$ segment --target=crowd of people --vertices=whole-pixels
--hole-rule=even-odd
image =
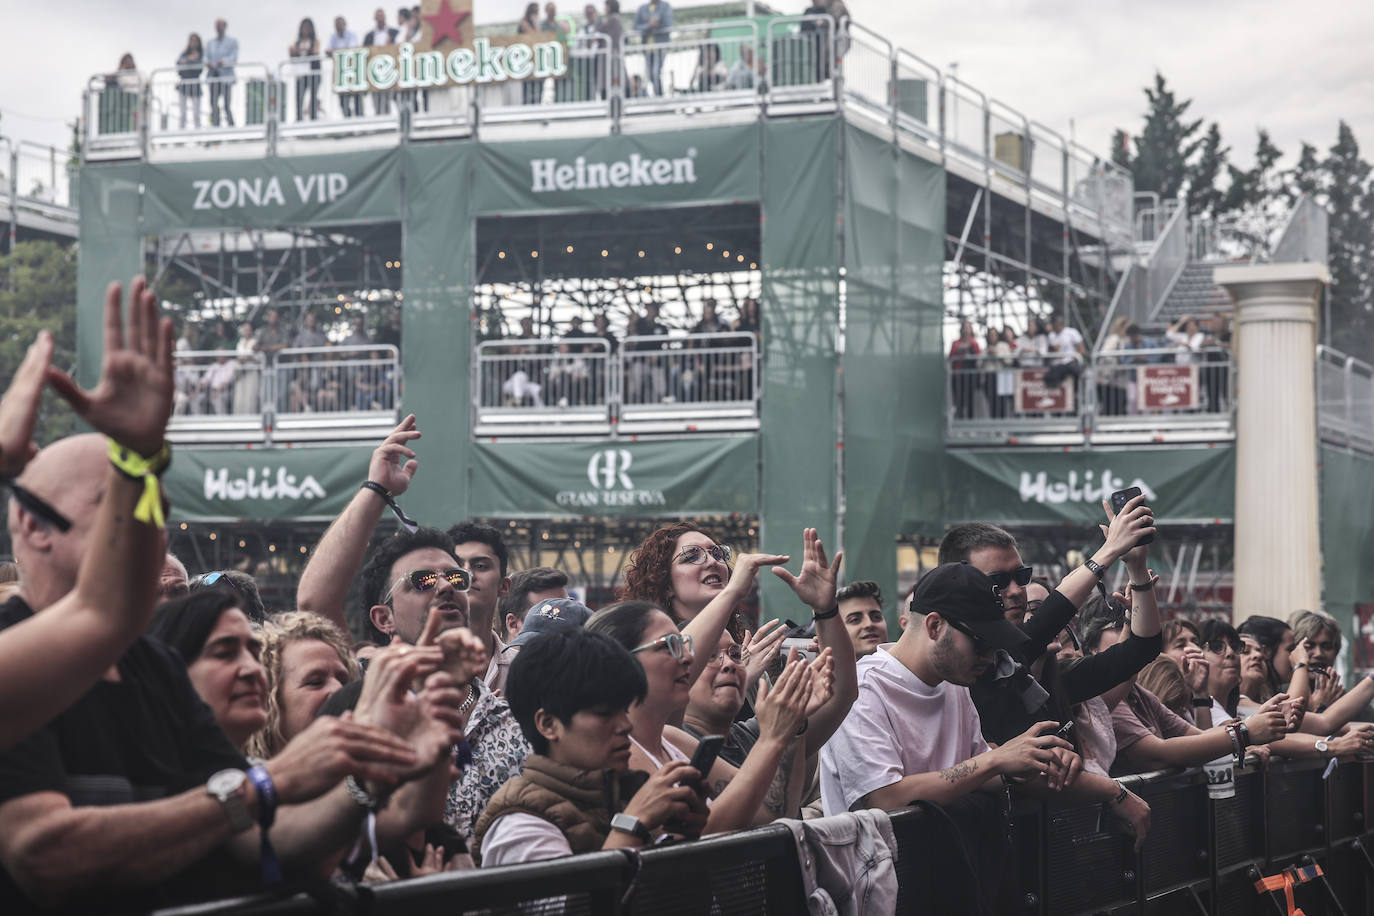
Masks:
[[[1081,333],[1056,312],[1047,322],[1031,314],[1024,331],[1018,334],[1009,324],[999,328],[989,324],[981,337],[970,320],[963,320],[948,353],[952,409],[956,419],[971,419],[982,416],[998,420],[1016,415],[1016,369],[1045,369],[1044,383],[1051,386],[1070,385],[1076,390],[1084,369],[1091,363],[1095,370],[1095,392],[1099,412],[1114,417],[1143,410],[1136,392],[1135,367],[1156,364],[1199,365],[1199,408],[1209,413],[1223,413],[1230,405],[1229,371],[1231,336],[1227,315],[1182,316],[1158,335],[1151,335],[1122,315],[1115,318],[1096,353],[1091,355]],[[1020,415],[1038,413],[1028,407]]]
[[[699,319],[685,327],[687,337],[670,337],[670,328],[661,319],[661,305],[651,301],[625,325],[625,335],[616,335],[605,312],[594,313],[592,329],[587,329],[580,314],[571,315],[565,328],[536,329],[533,316],[521,317],[518,333],[497,338],[507,343],[481,373],[481,403],[485,406],[579,406],[605,403],[606,357],[617,352],[632,355],[625,365],[622,389],[628,404],[728,402],[753,399],[756,374],[754,347],[760,332],[758,300],[751,297],[740,301],[734,322],[720,316],[715,298],[703,299]]]
[[[618,601],[595,611],[570,596],[566,570],[512,570],[500,531],[469,520],[441,530],[416,526],[398,504],[421,467],[421,429],[408,415],[373,452],[366,479],[314,548],[289,607],[266,607],[251,576],[237,571],[189,572],[167,549],[161,475],[173,457],[164,437],[176,393],[173,329],[140,278],[126,308],[117,283],[107,293],[101,378],[88,392],[51,364],[52,336],[39,334],[0,404],[0,467],[10,491],[7,520],[19,578],[0,590],[0,893],[5,910],[139,910],[316,877],[380,882],[444,871],[532,862],[601,849],[639,849],[747,829],[773,820],[926,804],[944,808],[978,856],[982,909],[1000,912],[1014,875],[1004,799],[1013,793],[1100,805],[1139,845],[1150,831],[1149,805],[1114,778],[1124,773],[1255,756],[1344,760],[1369,753],[1374,726],[1358,721],[1374,696],[1374,677],[1346,687],[1334,670],[1341,628],[1317,611],[1230,623],[1161,620],[1148,553],[1155,519],[1140,495],[1104,511],[1100,547],[1056,584],[1035,575],[1011,534],[991,524],[961,524],[945,534],[935,566],[891,609],[876,582],[840,583],[842,560],[808,527],[796,554],[735,553],[703,527],[684,521],[656,529],[629,556]],[[94,431],[38,448],[30,441],[42,393],[50,385]],[[768,569],[792,594],[778,618],[753,628],[736,610]],[[1109,596],[1102,582],[1122,562],[1130,586]],[[375,536],[388,510],[403,524],[394,536]],[[899,610],[899,632],[889,641],[885,611]]]
[[[666,55],[684,49],[673,45],[674,11],[668,0],[648,0],[637,7],[629,24],[622,21],[620,0],[585,4],[581,21],[550,3],[529,3],[516,27],[517,34],[562,42],[566,50],[567,72],[549,81],[526,79],[520,89],[523,104],[604,99],[612,87],[628,98],[664,97],[672,94],[756,89],[766,81],[765,63],[750,44],[706,40],[694,43],[697,63],[681,86],[663,76]],[[320,34],[312,17],[302,18],[285,50],[289,65],[282,70],[282,78],[291,80],[295,121],[317,120],[326,114],[321,101],[322,61],[336,51],[362,47],[382,47],[421,41],[426,24],[419,5],[400,6],[391,20],[386,9],[378,6],[364,29],[353,30],[344,15],[335,16],[329,33]],[[239,41],[229,33],[226,18],[214,21],[214,36],[207,41],[193,31],[175,60],[177,129],[201,128],[203,112],[212,126],[234,126],[233,98],[240,58]],[[397,107],[429,111],[429,90],[393,90],[368,93],[372,115],[388,115]],[[109,87],[123,93],[137,92],[142,81],[132,54],[126,53],[106,80]],[[813,54],[818,80],[828,77],[830,53],[820,49],[828,28],[806,21],[803,39],[818,43]],[[364,101],[361,93],[339,93],[339,113],[344,119],[364,116]],[[819,0],[804,11],[808,14],[828,14],[838,21],[849,15],[842,0]],[[635,66],[625,67],[627,30],[637,38]],[[290,117],[286,99],[281,100],[283,118]]]
[[[399,309],[392,309],[382,324],[370,332],[365,314],[355,314],[347,327],[347,336],[325,334],[314,311],[301,311],[294,331],[276,308],[268,308],[260,325],[246,319],[235,327],[228,319],[185,323],[175,343],[176,374],[175,413],[179,415],[259,414],[270,403],[278,410],[292,413],[385,410],[395,409],[400,367],[387,359],[389,350],[368,348],[379,344],[400,348],[401,318]]]

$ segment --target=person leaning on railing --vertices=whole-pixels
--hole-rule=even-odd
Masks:
[[[198,130],[201,126],[200,100],[202,96],[201,75],[204,68],[204,53],[201,37],[193,31],[188,38],[187,44],[177,59],[179,111],[179,128],[185,130],[187,126],[187,106],[192,110],[194,127]]]
[[[526,756],[523,772],[499,788],[476,823],[474,851],[484,867],[517,864],[603,849],[648,847],[669,824],[678,833],[700,834],[708,814],[699,789],[701,774],[685,762],[671,761],[652,775],[630,768],[631,747],[629,706],[644,700],[648,687],[644,672],[632,654],[607,635],[573,628],[541,634],[529,642],[512,663],[505,691],[511,710],[535,753]]]

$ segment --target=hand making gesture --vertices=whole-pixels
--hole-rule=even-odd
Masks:
[[[802,602],[818,614],[829,611],[835,604],[836,586],[838,571],[843,558],[843,551],[837,552],[832,562],[828,561],[824,546],[815,528],[805,528],[803,534],[803,563],[800,575],[795,576],[783,567],[775,567],[774,573],[788,585]]]

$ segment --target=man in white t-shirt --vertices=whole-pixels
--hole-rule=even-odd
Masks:
[[[1005,618],[1000,595],[986,575],[967,563],[948,563],[928,573],[913,590],[905,631],[897,642],[883,645],[858,663],[859,698],[841,727],[825,746],[821,756],[822,803],[827,815],[868,807],[898,809],[921,799],[944,805],[989,783],[1000,788],[999,777],[1025,777],[1058,788],[1068,771],[1073,746],[1051,732],[1059,723],[1044,721],[994,750],[983,740],[979,718],[967,688],[993,663],[996,649],[1013,650],[1026,636]]]
[[[1051,318],[1051,330],[1048,336],[1049,349],[1055,363],[1073,363],[1086,352],[1083,337],[1077,329],[1066,326],[1062,315],[1056,314]]]

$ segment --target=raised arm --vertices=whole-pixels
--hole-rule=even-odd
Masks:
[[[748,592],[762,566],[784,564],[790,559],[787,555],[741,554],[737,560],[727,583],[720,593],[708,603],[704,609],[683,628],[683,632],[691,636],[694,644],[698,648],[689,672],[689,679],[693,684],[704,669],[727,624],[732,613]]]
[[[369,488],[361,488],[323,534],[300,578],[296,599],[298,608],[320,614],[348,633],[344,603],[348,588],[364,560],[368,544],[386,506],[382,495]],[[411,413],[400,423],[374,452],[370,461],[368,479],[386,489],[394,498],[405,492],[418,467],[418,461],[407,443],[420,438],[415,416]]]
[[[1128,502],[1119,514],[1113,514],[1109,506],[1103,503],[1111,523],[1104,528],[1105,542],[1090,559],[1106,569],[1133,550],[1144,551],[1148,548],[1135,548],[1136,542],[1143,536],[1155,533],[1152,510],[1143,505],[1144,496],[1140,495]],[[1085,565],[1081,565],[1065,576],[1056,589],[1077,607],[1081,607],[1097,584],[1097,576]],[[1143,565],[1147,554],[1141,553],[1138,561]],[[1159,632],[1156,608],[1155,613],[1155,633]],[[1145,582],[1143,567],[1138,582]],[[1137,635],[1153,635],[1148,632],[1141,632]]]
[[[780,566],[774,567],[774,573],[788,585],[805,605],[811,608],[816,624],[816,633],[821,649],[830,648],[833,656],[833,692],[826,704],[809,718],[806,739],[808,755],[817,753],[843,721],[858,696],[856,658],[844,623],[839,614],[835,597],[838,570],[843,560],[843,551],[837,552],[832,562],[828,561],[825,549],[816,529],[808,528],[803,531],[803,564],[799,577]]]
[[[111,666],[146,626],[155,605],[157,581],[167,541],[161,524],[134,518],[147,485],[110,467],[105,473],[106,485],[74,589],[46,610],[0,634],[0,749],[7,749],[74,702]],[[104,354],[100,382],[92,392],[84,392],[64,373],[49,366],[53,348],[52,336],[44,330],[28,351],[0,405],[0,471],[6,478],[17,475],[36,451],[31,439],[45,377],[87,423],[142,456],[159,455],[173,397],[173,337],[170,319],[158,320],[156,300],[140,277],[133,282],[127,339],[123,326],[121,285],[112,283],[106,294]]]

